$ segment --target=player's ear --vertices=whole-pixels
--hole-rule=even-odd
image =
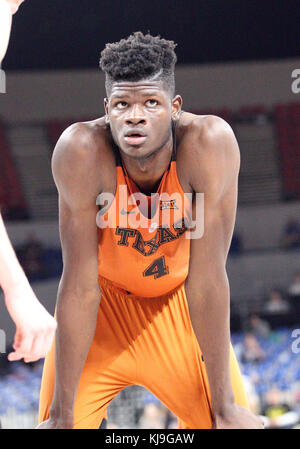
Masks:
[[[109,121],[108,108],[108,98],[104,98],[104,102],[105,116],[105,121],[108,125]]]
[[[172,103],[172,120],[176,121],[177,120],[178,120],[180,115],[183,101],[181,96],[179,95],[177,95],[173,98]]]

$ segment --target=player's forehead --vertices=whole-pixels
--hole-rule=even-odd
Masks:
[[[120,96],[138,94],[143,96],[152,95],[158,95],[165,96],[168,94],[164,87],[162,80],[152,80],[154,81],[146,80],[142,80],[140,81],[118,81],[113,83],[111,89],[110,98],[118,97]]]

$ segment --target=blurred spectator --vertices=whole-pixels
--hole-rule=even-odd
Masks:
[[[282,238],[281,236],[280,246],[286,249],[290,249],[299,248],[300,246],[300,225],[298,221],[294,218],[290,218],[286,224],[283,233]]]
[[[256,337],[268,338],[269,337],[271,333],[271,329],[269,323],[261,318],[257,315],[254,314],[250,316],[249,323],[249,331]]]
[[[289,286],[288,291],[289,295],[294,296],[300,296],[300,271],[299,271],[294,274],[294,278],[292,284]]]
[[[18,248],[17,253],[24,270],[29,280],[31,281],[43,278],[43,268],[42,259],[44,248],[42,244],[36,237],[34,233],[29,233],[26,240],[22,246]]]
[[[163,404],[159,404],[155,402],[151,402],[146,404],[144,408],[143,413],[139,420],[139,428],[144,429],[165,429],[166,418],[168,410]]]
[[[13,197],[8,205],[0,203],[0,207],[2,215],[5,221],[11,221],[26,220],[30,218],[30,216],[26,207]]]
[[[265,354],[255,336],[250,332],[249,332],[245,335],[243,349],[241,356],[242,362],[246,363],[253,362],[259,362],[265,359]]]
[[[11,221],[26,220],[30,218],[27,208],[24,204],[20,203],[20,200],[19,200],[15,198],[11,198],[9,202],[9,204],[4,204],[0,203],[0,207],[3,218],[8,221]]]
[[[120,428],[117,424],[113,422],[110,422],[108,423],[106,428],[109,429],[118,429]]]
[[[288,291],[289,300],[290,306],[296,316],[299,316],[300,312],[300,273],[299,271],[294,274],[294,278],[292,284],[289,286]]]
[[[175,414],[169,410],[167,410],[165,425],[165,428],[168,429],[178,429],[178,422],[177,418]]]
[[[265,402],[262,408],[262,415],[266,418],[265,423],[267,428],[287,429],[291,428],[299,422],[299,415],[297,411],[293,410],[289,404],[284,400],[282,392],[277,388],[273,388],[268,391],[265,398]]]
[[[273,289],[270,294],[270,298],[269,299],[266,303],[264,308],[265,312],[273,314],[280,313],[288,313],[290,310],[290,306],[288,302],[284,300],[281,293],[279,289]]]
[[[154,395],[148,394],[144,400],[144,407],[141,415],[138,421],[138,428],[151,429],[165,429],[168,422],[169,416],[169,412],[165,405],[160,402]]]
[[[27,238],[21,248],[22,251],[24,256],[30,255],[30,257],[34,257],[35,258],[40,257],[41,254],[43,250],[43,246],[41,242],[39,241],[34,233],[35,232],[30,232],[27,236]]]
[[[243,248],[241,236],[236,232],[234,232],[232,238],[231,244],[229,252],[230,255],[237,255],[241,253]]]

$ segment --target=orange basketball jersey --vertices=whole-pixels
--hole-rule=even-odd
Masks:
[[[99,282],[103,276],[131,295],[146,297],[155,297],[163,295],[179,286],[186,279],[188,272],[190,248],[190,241],[187,230],[187,223],[191,216],[191,199],[184,193],[177,176],[175,152],[173,149],[172,159],[162,178],[156,193],[149,196],[141,193],[136,185],[129,177],[126,170],[122,165],[120,158],[117,154],[117,188],[111,204],[107,210],[99,211],[97,218],[97,223],[99,227],[98,236]]]

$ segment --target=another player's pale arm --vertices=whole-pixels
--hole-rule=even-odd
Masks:
[[[14,14],[18,11],[19,7],[24,1],[25,0],[6,0],[8,3],[11,9],[12,14]]]
[[[49,350],[53,339],[56,327],[56,323],[54,319],[39,302],[34,293],[18,261],[7,234],[1,215],[0,216],[0,284],[4,292],[6,306],[10,315],[16,326],[16,332],[13,347],[15,351],[9,354],[8,359],[11,361],[19,360],[24,358],[25,362],[29,362],[37,360],[45,356]]]
[[[33,361],[45,356],[49,349],[53,338],[56,326],[56,322],[38,301],[28,282],[24,273],[18,262],[13,249],[9,241],[1,216],[0,217],[0,284],[4,290],[6,306],[12,318],[16,325],[16,331],[14,345],[15,352],[9,354],[8,359],[12,361],[24,358],[25,362]],[[18,9],[23,0],[0,0],[0,65],[5,55],[9,40],[12,21],[12,16]]]
[[[60,232],[64,266],[63,273],[59,286],[56,314],[58,326],[55,344],[55,387],[53,401],[50,410],[50,418],[38,426],[38,428],[72,428],[74,419],[73,412],[75,398],[81,373],[94,335],[96,325],[101,293],[98,283],[98,259],[96,215],[97,215],[96,198],[100,190],[99,176],[93,175],[95,168],[99,163],[93,156],[93,149],[89,147],[89,139],[84,137],[75,125],[71,130],[67,130],[60,139],[54,151],[52,162],[53,174],[59,193],[59,210]]]
[[[240,162],[238,145],[230,128],[224,121],[215,117],[208,117],[199,138],[199,148],[192,152],[194,159],[190,166],[191,184],[195,192],[204,193],[204,233],[201,239],[192,239],[189,272],[185,285],[192,324],[198,341],[203,354],[209,382],[212,400],[213,428],[262,428],[261,421],[245,408],[235,405],[230,376],[230,323],[229,319],[230,299],[230,289],[225,266],[234,226],[236,212],[238,175]],[[204,176],[199,177],[199,167]]]
[[[12,20],[12,15],[17,12],[20,5],[24,0],[0,0],[0,65],[5,55],[9,40],[11,28]]]

